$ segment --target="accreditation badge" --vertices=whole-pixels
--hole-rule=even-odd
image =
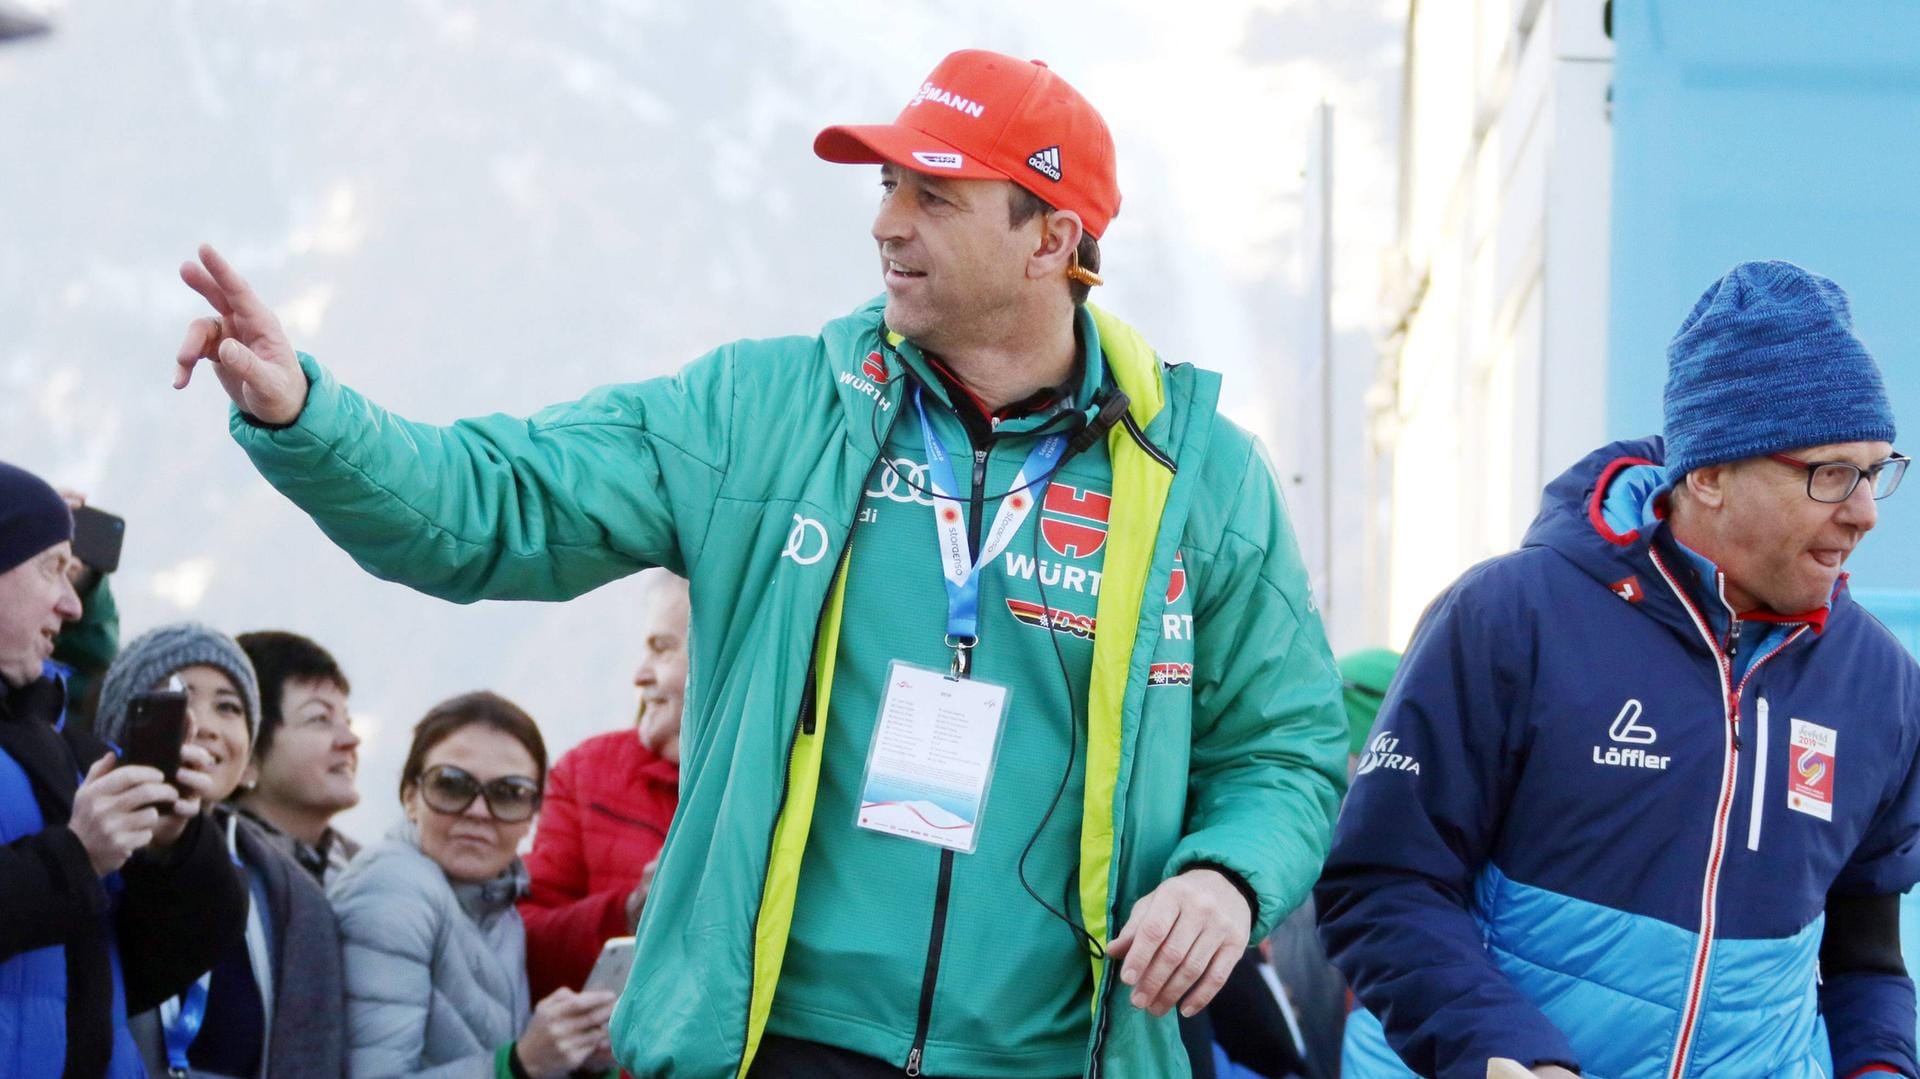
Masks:
[[[1794,717],[1791,721],[1788,787],[1788,804],[1790,809],[1831,822],[1833,813],[1836,730]]]
[[[869,752],[856,821],[857,827],[916,840],[963,853],[974,851],[1010,694],[1008,687],[947,674],[896,661],[890,665],[888,680]]]

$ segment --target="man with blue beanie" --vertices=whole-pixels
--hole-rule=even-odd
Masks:
[[[177,790],[155,768],[117,767],[108,746],[64,723],[65,685],[47,662],[61,626],[82,614],[70,580],[72,520],[63,498],[33,474],[0,462],[0,1075],[13,1079],[145,1079],[146,1071],[128,1035],[127,1016],[153,1007],[192,983],[244,929],[247,898],[218,830],[202,825],[198,794],[211,789],[205,747],[184,746]]]
[[[1670,345],[1664,437],[1616,443],[1590,455],[1550,485],[1521,549],[1472,568],[1429,608],[1382,708],[1317,891],[1323,941],[1364,1007],[1348,1021],[1344,1075],[1482,1079],[1496,1060],[1537,1076],[1795,1079],[1915,1074],[1915,1001],[1898,944],[1898,896],[1920,879],[1920,670],[1898,641],[1850,599],[1842,565],[1877,521],[1876,500],[1893,494],[1909,462],[1892,451],[1895,424],[1875,362],[1854,332],[1847,298],[1835,283],[1785,262],[1739,265],[1702,295]]]

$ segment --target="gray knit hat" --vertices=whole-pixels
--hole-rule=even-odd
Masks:
[[[241,693],[249,727],[251,744],[257,738],[260,708],[256,676],[250,660],[233,639],[205,625],[190,622],[167,625],[146,632],[123,648],[103,677],[95,722],[95,734],[118,746],[124,738],[128,707],[133,697],[149,692],[157,682],[189,666],[207,665],[225,672]]]

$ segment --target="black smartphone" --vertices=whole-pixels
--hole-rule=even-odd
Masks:
[[[72,546],[73,556],[101,575],[115,573],[119,564],[125,527],[124,519],[90,506],[82,506],[73,510],[74,532]]]
[[[158,769],[178,792],[176,780],[186,728],[187,697],[184,692],[160,691],[136,696],[129,703],[125,742],[118,763],[144,765]],[[167,804],[157,804],[153,807],[164,813],[172,808]]]

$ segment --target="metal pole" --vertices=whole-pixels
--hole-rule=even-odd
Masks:
[[[1320,302],[1317,314],[1320,324],[1322,491],[1322,591],[1319,602],[1325,617],[1332,617],[1334,594],[1336,464],[1334,457],[1335,384],[1334,343],[1331,311],[1334,293],[1333,226],[1334,161],[1333,156],[1333,105],[1323,101],[1316,110],[1316,136],[1321,173],[1318,195],[1320,220],[1318,261]]]

